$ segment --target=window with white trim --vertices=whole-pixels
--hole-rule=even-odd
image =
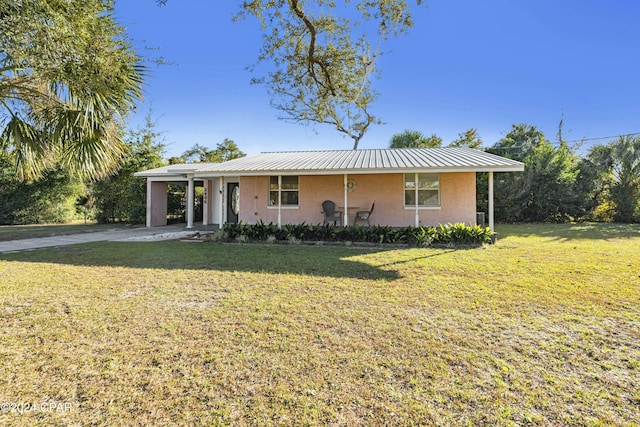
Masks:
[[[299,194],[299,176],[269,176],[269,206],[278,206],[278,202],[280,199],[280,206],[298,206]]]
[[[404,203],[405,207],[440,207],[440,177],[438,173],[406,173],[404,176]]]

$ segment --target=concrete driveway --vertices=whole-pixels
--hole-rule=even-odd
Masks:
[[[148,228],[144,227],[125,229],[115,229],[106,231],[90,232],[85,232],[74,234],[17,240],[5,241],[0,242],[0,253],[6,253],[52,247],[71,245],[83,243],[105,241],[145,241],[177,239],[194,235],[197,231],[184,231],[184,224]]]

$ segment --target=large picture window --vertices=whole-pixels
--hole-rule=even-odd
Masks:
[[[278,206],[280,200],[280,206],[298,206],[299,194],[299,176],[269,176],[269,206]]]
[[[405,207],[440,207],[440,177],[438,173],[406,173],[404,180],[405,193],[404,200]]]

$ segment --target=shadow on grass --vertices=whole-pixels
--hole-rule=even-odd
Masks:
[[[455,251],[472,249],[476,249],[478,246],[461,246],[456,248],[445,247],[437,248],[442,250],[441,251],[427,254],[423,256],[410,258],[411,259],[404,259],[390,262],[378,265],[382,267],[390,266],[394,265],[407,264],[421,260],[427,259],[448,254]]]
[[[499,224],[495,227],[498,234],[498,239],[509,237],[540,237],[563,241],[567,240],[588,239],[602,240],[640,238],[640,224],[593,223],[574,223],[548,224],[534,223],[532,224]]]
[[[380,247],[285,245],[191,243],[176,241],[162,242],[102,242],[83,244],[15,253],[0,254],[0,260],[65,264],[78,266],[139,268],[144,269],[232,271],[274,274],[293,274],[392,281],[400,277],[397,271],[383,268],[353,259],[358,256],[393,250]]]

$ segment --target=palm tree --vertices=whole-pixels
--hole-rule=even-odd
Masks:
[[[614,183],[611,188],[611,196],[616,206],[616,211],[613,219],[620,222],[632,222],[634,219],[634,213],[638,206],[638,201],[640,189],[640,137],[628,135],[619,137],[618,139],[609,145],[610,149],[611,157],[610,169],[614,178]]]
[[[140,97],[144,70],[131,47],[124,38],[124,30],[114,22],[112,1],[94,0],[79,2],[61,2],[53,0],[2,0],[0,4],[0,134],[0,148],[12,154],[18,168],[20,178],[27,179],[35,177],[52,164],[59,163],[65,166],[73,173],[86,178],[98,178],[108,175],[117,167],[127,148],[121,139],[121,123]]]

